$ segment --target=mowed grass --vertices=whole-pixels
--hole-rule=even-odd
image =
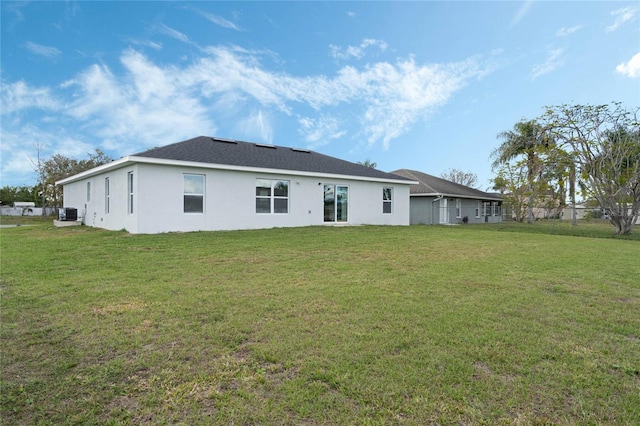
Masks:
[[[520,232],[508,226],[323,227],[156,235],[137,235],[86,228],[54,229],[49,222],[32,222],[36,225],[1,230],[1,416],[3,424],[500,424],[640,424],[640,242],[633,240],[556,235],[545,232]]]

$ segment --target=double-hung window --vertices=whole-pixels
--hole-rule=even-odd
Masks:
[[[324,187],[324,222],[348,222],[348,186],[325,184]]]
[[[134,210],[134,176],[133,172],[129,172],[127,177],[128,195],[128,214],[133,214]]]
[[[392,212],[392,203],[393,189],[390,187],[384,187],[383,190],[383,214],[391,214]]]
[[[261,214],[288,214],[289,198],[289,181],[283,180],[260,179],[256,179],[256,213]]]
[[[205,176],[197,174],[184,174],[183,181],[183,213],[204,213]]]

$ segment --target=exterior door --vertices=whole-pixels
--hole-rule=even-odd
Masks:
[[[439,215],[440,223],[443,224],[448,224],[449,222],[448,198],[443,198],[441,199],[440,200],[440,208]]]
[[[324,222],[348,222],[348,186],[333,185],[327,184],[324,187]]]

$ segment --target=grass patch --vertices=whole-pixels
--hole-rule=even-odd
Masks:
[[[465,424],[637,424],[640,420],[640,245],[634,240],[552,235],[507,227],[327,227],[151,235],[132,235],[83,227],[56,229],[49,223],[1,230],[2,421],[9,424]]]

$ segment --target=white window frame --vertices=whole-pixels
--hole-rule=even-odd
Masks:
[[[459,199],[456,199],[456,218],[461,218],[462,216],[462,210],[461,203],[461,199],[457,198]]]
[[[281,179],[260,178],[256,178],[255,183],[256,192],[255,193],[255,213],[261,215],[285,215],[289,214],[290,208],[290,193],[291,185],[289,180]],[[258,211],[258,200],[269,200],[269,211]],[[286,195],[276,195],[276,188],[279,183],[286,183]],[[267,188],[266,184],[268,183],[269,190],[269,194],[267,195],[258,194],[257,190],[259,182],[260,183],[266,186],[259,186]],[[281,204],[282,201],[286,201],[286,211],[276,211],[276,204]]]
[[[491,216],[492,208],[491,202],[489,201],[484,201],[483,204],[483,216]]]
[[[105,214],[109,214],[110,212],[110,178],[106,176],[105,181]]]
[[[187,173],[183,173],[183,214],[194,215],[200,215],[205,214],[205,204],[206,182],[206,176],[203,174]],[[186,211],[187,204],[185,201],[185,197],[196,197],[201,198],[202,206],[201,211]],[[194,177],[201,178],[202,182],[202,192],[188,191],[187,184],[187,177]]]
[[[382,210],[383,214],[393,214],[393,187],[383,187],[383,208]],[[387,208],[388,211],[384,211],[386,206]],[[387,197],[388,194],[388,199]]]
[[[480,202],[478,199],[477,204],[475,211],[475,217],[478,218],[480,217],[481,207],[481,200]]]
[[[127,213],[131,216],[134,212],[134,172],[130,171],[127,175],[127,201],[128,199],[127,206]]]
[[[501,207],[498,201],[494,201],[493,204],[493,216],[500,216],[501,214],[500,207]]]
[[[334,196],[333,201],[333,220],[327,220],[326,214],[326,200],[323,199],[323,203],[325,203],[323,207],[323,222],[331,224],[332,223],[349,223],[349,198],[350,188],[348,185],[332,184],[325,184],[324,186],[323,197],[328,187],[332,187]],[[339,188],[346,190],[347,199],[345,204],[346,208],[346,219],[342,220],[338,220],[338,207],[337,196]]]

